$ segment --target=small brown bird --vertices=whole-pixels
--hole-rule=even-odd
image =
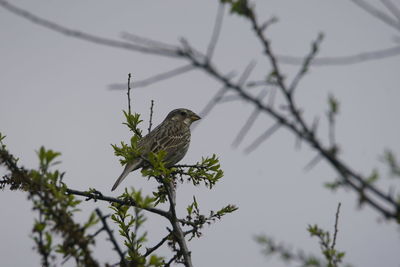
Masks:
[[[164,159],[167,167],[171,167],[180,161],[185,155],[188,150],[191,135],[190,130],[190,125],[195,121],[200,120],[199,116],[190,110],[182,108],[179,108],[171,111],[164,120],[164,121],[148,134],[138,141],[137,147],[141,153],[141,157],[137,157],[131,162],[126,164],[125,168],[120,176],[116,181],[111,190],[111,191],[115,190],[118,186],[130,172],[136,170],[145,166],[147,157],[150,152],[157,153],[162,150],[166,152],[166,155]]]

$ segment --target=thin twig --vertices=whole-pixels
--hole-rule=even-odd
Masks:
[[[399,31],[400,31],[400,23],[394,19],[389,16],[385,13],[368,3],[363,0],[351,0],[352,2],[374,17]]]
[[[106,196],[98,192],[94,193],[86,191],[80,191],[72,189],[68,189],[65,191],[69,194],[77,195],[86,197],[86,201],[91,200],[97,201],[97,200],[110,202],[111,203],[116,203],[122,205],[137,207],[144,210],[157,214],[164,217],[168,219],[170,218],[170,214],[167,212],[163,210],[155,208],[149,207],[142,207],[137,204],[133,199],[130,199],[124,200],[112,197]]]
[[[378,50],[375,50],[367,52],[363,52],[352,55],[341,56],[321,57],[316,57],[311,63],[312,66],[335,66],[350,65],[357,64],[365,62],[385,59],[391,57],[400,56],[400,46],[397,45],[392,47]],[[304,58],[294,56],[282,55],[278,55],[276,56],[280,63],[284,64],[295,65],[299,65],[303,64]]]
[[[278,22],[278,18],[274,16],[272,17],[265,22],[260,26],[260,29],[263,31],[267,30],[271,25],[276,23]]]
[[[242,141],[256,120],[260,113],[260,112],[259,108],[256,107],[249,117],[246,122],[241,129],[235,139],[232,144],[233,147],[237,147]],[[258,96],[256,97],[261,100],[267,95],[267,91],[266,90],[262,90]]]
[[[150,133],[152,128],[153,111],[154,104],[154,100],[151,100],[150,113],[149,125],[148,129],[148,133]]]
[[[199,113],[200,117],[205,118],[217,104],[222,98],[227,91],[227,88],[224,86],[217,91],[217,93],[216,93]],[[199,125],[197,124],[193,127],[194,129],[196,125]]]
[[[225,5],[222,3],[220,3],[218,7],[218,9],[212,34],[211,39],[207,48],[206,57],[210,61],[212,57],[215,50],[216,45],[218,41],[219,36],[221,31],[224,13],[224,9]]]
[[[121,249],[118,243],[115,238],[112,230],[110,229],[106,220],[106,217],[104,216],[99,208],[96,208],[95,210],[97,214],[103,225],[104,230],[107,232],[109,239],[113,245],[114,249],[118,254],[120,258],[120,262],[124,262],[124,266],[127,266],[127,263],[125,259],[124,254]]]
[[[337,208],[336,215],[335,214],[335,219],[334,234],[332,243],[331,248],[333,251],[335,248],[337,235],[338,231],[338,226],[339,216],[341,204],[339,201]]]
[[[128,111],[129,115],[132,114],[131,111],[131,102],[130,93],[131,89],[130,85],[131,81],[131,73],[129,73],[128,76],[128,82],[127,87],[128,87],[127,91],[128,101]]]
[[[321,155],[318,154],[312,158],[309,163],[308,162],[304,168],[304,171],[309,171],[317,165],[323,158],[322,159]]]
[[[179,254],[174,255],[167,263],[165,263],[164,267],[169,267],[179,256]]]
[[[194,66],[191,64],[187,65],[181,66],[165,72],[164,72],[157,74],[143,80],[136,81],[134,85],[132,85],[134,89],[135,88],[139,88],[146,87],[155,83],[169,79],[180,75],[188,72],[192,70],[194,70]],[[126,88],[126,85],[124,84],[115,83],[108,86],[109,90],[121,90]]]
[[[135,34],[126,32],[122,32],[121,34],[121,38],[132,43],[137,44],[143,45],[145,47],[151,47],[161,49],[168,49],[172,51],[175,50],[179,49],[179,47],[175,45],[168,44],[157,40],[151,39],[147,37],[139,36]]]
[[[317,54],[321,41],[322,43],[323,38],[323,34],[320,33],[317,39],[312,43],[310,52],[309,53],[305,58],[302,65],[293,80],[289,87],[289,92],[292,93],[296,88],[299,82],[304,76],[307,73],[310,66],[313,60]]]
[[[200,113],[199,115],[203,118],[208,115],[211,111],[218,103],[218,102],[222,100],[224,96],[228,89],[228,88],[224,86],[218,91],[217,92],[206,105]],[[252,60],[246,67],[240,77],[239,76],[238,84],[244,84],[245,82],[248,78],[255,66],[255,61]],[[230,78],[233,74],[232,72],[227,75],[225,79],[230,79]],[[192,127],[193,129],[199,124],[197,124]]]
[[[44,244],[43,235],[43,231],[37,231],[39,236],[39,238],[37,242],[38,247],[38,251],[39,253],[42,257],[42,263],[43,267],[48,267],[50,266],[49,257],[49,252],[46,248]],[[43,215],[41,211],[39,211],[39,223],[43,224],[47,223],[43,221]]]
[[[34,14],[16,6],[4,0],[0,0],[0,6],[13,13],[21,17],[30,21],[35,24],[39,25],[54,31],[71,37],[83,40],[93,43],[107,46],[117,48],[123,49],[131,51],[135,51],[143,53],[160,55],[168,57],[179,57],[180,52],[175,49],[157,47],[155,46],[150,46],[138,45],[113,39],[101,37],[78,30],[72,29],[55,23],[46,19],[40,17]]]
[[[247,66],[246,66],[237,83],[240,86],[242,86],[246,81],[249,77],[251,73],[254,69],[256,65],[256,61],[252,60],[251,60]]]
[[[398,7],[390,0],[381,0],[382,3],[388,10],[390,12],[395,16],[399,24],[400,24],[400,11],[399,7]]]
[[[170,232],[168,235],[167,235],[159,242],[154,246],[150,248],[146,248],[146,252],[143,256],[143,257],[147,257],[148,256],[164,244],[171,236]]]
[[[244,151],[244,152],[248,154],[249,153],[256,149],[259,145],[267,139],[281,127],[281,124],[277,123],[276,123],[269,128],[261,135],[256,139],[253,142],[253,143],[248,146]]]

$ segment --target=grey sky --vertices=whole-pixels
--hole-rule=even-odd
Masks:
[[[358,211],[354,192],[348,191],[331,192],[323,188],[323,183],[333,180],[337,175],[323,162],[308,173],[302,169],[315,154],[304,144],[301,150],[294,150],[295,139],[288,131],[280,130],[251,154],[245,155],[242,150],[272,124],[272,119],[263,114],[238,149],[233,149],[231,143],[253,109],[249,104],[237,101],[217,106],[209,116],[203,119],[193,133],[191,147],[183,162],[192,163],[204,156],[216,153],[220,157],[226,177],[211,191],[186,185],[179,186],[178,201],[183,214],[185,207],[195,194],[204,213],[230,203],[239,205],[239,210],[204,230],[204,237],[189,243],[195,266],[284,266],[279,261],[265,259],[253,239],[254,235],[264,233],[308,252],[319,253],[318,241],[310,238],[306,230],[308,224],[316,224],[332,231],[337,203],[342,202],[337,248],[346,251],[346,261],[357,266],[400,266],[400,247],[398,226],[393,223],[380,222],[378,214],[367,207]],[[62,152],[60,169],[67,171],[65,182],[72,188],[83,190],[93,187],[112,196],[122,192],[124,186],[133,185],[149,194],[156,185],[140,178],[140,173],[132,173],[113,195],[109,190],[122,169],[109,144],[129,139],[129,131],[122,124],[122,109],[127,108],[125,91],[109,91],[106,86],[113,83],[125,83],[129,71],[138,81],[186,63],[178,60],[146,55],[100,46],[64,36],[33,24],[0,8],[0,132],[8,136],[5,142],[25,167],[37,167],[36,151],[41,145]],[[297,100],[310,120],[317,114],[321,119],[320,138],[326,139],[325,113],[328,93],[334,94],[341,102],[337,128],[337,138],[343,152],[342,158],[363,174],[368,174],[377,166],[385,177],[387,172],[378,161],[386,147],[400,155],[398,115],[400,56],[387,59],[346,66],[314,67],[300,84]],[[218,1],[43,1],[14,0],[13,3],[40,16],[69,27],[111,38],[118,38],[123,31],[171,43],[177,43],[179,37],[185,37],[197,48],[204,51],[210,38]],[[349,1],[292,1],[256,1],[257,12],[264,20],[275,14],[280,22],[270,28],[268,35],[277,54],[304,55],[319,32],[326,33],[320,56],[340,56],[395,46],[394,37],[399,38],[399,32],[373,18]],[[143,114],[147,123],[151,98],[155,101],[154,123],[158,124],[172,108],[186,107],[199,112],[221,86],[200,72],[195,71],[174,79],[133,91],[133,109]],[[1,266],[38,266],[41,260],[32,249],[33,243],[29,238],[34,216],[24,194],[4,190],[0,195],[2,220],[0,234]],[[258,62],[251,79],[261,79],[269,72],[267,61],[260,54],[261,48],[244,19],[226,14],[221,37],[214,56],[219,69],[226,73],[232,70],[242,71],[252,58]],[[159,218],[150,216],[148,228],[150,244],[163,235],[165,228]],[[112,262],[117,257],[101,236],[95,252],[100,259]],[[106,213],[107,205],[100,203],[83,203],[84,211],[79,217],[86,218],[89,210],[99,205]],[[282,65],[283,70],[291,76],[297,67]],[[384,179],[380,186],[386,188],[395,181]]]

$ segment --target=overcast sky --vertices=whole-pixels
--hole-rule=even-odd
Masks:
[[[178,190],[179,213],[183,215],[194,194],[204,214],[230,203],[238,206],[240,210],[205,228],[203,238],[189,242],[195,266],[285,266],[281,262],[265,258],[254,240],[255,235],[263,233],[310,253],[319,254],[318,240],[310,238],[306,230],[308,224],[317,224],[332,231],[337,203],[342,202],[337,248],[346,252],[345,262],[360,266],[400,266],[400,236],[398,226],[384,221],[369,206],[358,210],[356,196],[350,189],[333,193],[322,187],[324,183],[335,179],[337,175],[327,164],[321,163],[307,173],[303,167],[316,155],[305,145],[296,151],[294,135],[281,129],[251,154],[245,155],[242,150],[274,122],[269,116],[262,115],[238,149],[232,148],[232,141],[253,110],[251,105],[237,101],[219,105],[193,131],[191,147],[182,163],[193,163],[205,156],[215,153],[220,157],[225,176],[212,191],[187,185],[180,186]],[[107,86],[114,83],[125,83],[129,71],[137,81],[182,65],[184,61],[141,54],[97,45],[68,37],[33,24],[0,8],[0,133],[7,135],[5,142],[12,153],[19,158],[22,165],[32,169],[38,165],[35,151],[42,145],[62,153],[60,169],[66,171],[65,182],[73,189],[84,190],[93,187],[111,196],[117,196],[125,186],[131,185],[149,194],[157,185],[141,178],[138,172],[130,174],[116,192],[109,191],[122,169],[109,144],[129,140],[129,131],[121,124],[127,101],[125,91],[110,91]],[[356,170],[367,175],[377,166],[385,178],[380,185],[383,190],[396,182],[386,178],[387,172],[378,159],[386,147],[400,155],[399,111],[400,56],[345,66],[315,66],[298,87],[297,103],[303,107],[307,120],[319,115],[321,122],[320,137],[326,141],[326,123],[327,97],[331,93],[340,101],[340,112],[337,124],[337,138],[342,150],[342,158]],[[177,45],[179,37],[185,37],[198,49],[204,51],[209,41],[218,5],[216,1],[44,1],[14,0],[14,4],[37,15],[68,27],[110,38],[120,38],[121,32],[128,32]],[[348,0],[327,1],[309,0],[302,1],[271,0],[254,2],[261,21],[276,15],[280,20],[268,31],[275,53],[304,56],[319,32],[325,33],[320,56],[341,56],[391,47],[399,43],[399,32],[369,15]],[[154,124],[161,122],[169,111],[178,107],[186,107],[198,113],[221,86],[198,70],[182,76],[133,91],[133,108],[148,120],[150,101],[155,100]],[[0,238],[1,266],[40,266],[40,258],[32,249],[34,243],[29,237],[35,215],[23,192],[0,192],[1,221]],[[216,65],[222,72],[241,71],[253,59],[258,63],[250,79],[263,79],[270,70],[248,22],[227,12],[215,56]],[[165,233],[165,220],[149,215],[149,246]],[[94,253],[99,259],[113,263],[118,257],[101,235]],[[79,219],[87,218],[89,211],[98,206],[107,214],[107,204],[85,202]],[[290,78],[297,67],[281,65]]]

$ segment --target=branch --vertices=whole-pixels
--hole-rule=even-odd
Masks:
[[[320,57],[316,57],[311,63],[312,66],[330,66],[351,65],[365,62],[378,60],[385,59],[391,57],[400,56],[400,46],[396,46],[384,49],[376,50],[354,54],[355,55],[342,56]],[[294,65],[299,65],[303,64],[303,58],[294,56],[282,55],[277,55],[276,57],[280,63]]]
[[[179,245],[179,253],[183,256],[184,260],[183,264],[187,267],[191,267],[193,266],[191,258],[191,253],[187,247],[184,233],[181,228],[179,223],[179,219],[177,217],[175,209],[176,203],[175,193],[175,188],[173,182],[167,183],[166,181],[164,184],[165,188],[166,187],[168,195],[168,199],[170,204],[170,210],[171,216],[169,220],[173,228],[173,232],[172,232],[177,241]]]
[[[255,122],[258,117],[260,113],[260,110],[256,107],[249,117],[246,122],[242,127],[232,144],[232,146],[236,147],[241,143],[243,139],[250,129]],[[263,90],[262,90],[258,96],[257,98],[261,100],[267,95],[267,91]]]
[[[169,48],[157,46],[156,45],[152,46],[137,45],[122,41],[98,36],[73,29],[63,26],[48,20],[42,18],[12,4],[4,0],[0,0],[0,6],[4,8],[12,13],[32,22],[33,23],[65,35],[93,43],[106,46],[132,51],[169,57],[176,57],[180,54],[178,50]]]
[[[106,217],[104,217],[100,209],[98,208],[95,209],[95,210],[103,225],[104,230],[106,231],[109,237],[109,239],[113,245],[114,249],[118,254],[120,258],[120,262],[123,263],[124,266],[127,266],[127,263],[125,259],[124,254],[119,246],[119,245],[114,236],[113,232],[109,227],[106,220]]]
[[[211,39],[207,48],[206,57],[209,59],[211,59],[215,50],[216,45],[218,41],[219,36],[221,31],[224,13],[224,4],[220,3],[218,7],[218,9],[215,21],[213,32],[211,38]]]
[[[77,195],[86,197],[85,201],[91,200],[98,201],[96,200],[106,201],[112,203],[116,203],[121,205],[137,207],[137,208],[145,210],[155,214],[157,214],[168,219],[170,218],[170,214],[167,212],[160,209],[149,207],[142,207],[135,202],[132,198],[130,199],[120,199],[103,195],[101,192],[97,191],[80,191],[72,189],[68,189],[65,191],[69,194]]]
[[[388,10],[390,12],[395,16],[399,24],[400,24],[400,11],[399,7],[398,7],[389,0],[381,0],[381,2]]]
[[[171,237],[171,233],[170,233],[164,237],[161,241],[154,246],[150,248],[146,248],[146,252],[143,256],[143,257],[147,257],[148,256],[160,247]]]
[[[340,210],[341,204],[339,201],[335,217],[334,234],[332,243],[331,248],[333,250],[335,249],[336,241],[338,230],[338,223]]]
[[[149,134],[151,131],[152,127],[153,111],[154,104],[154,100],[151,100],[150,113],[149,123],[148,132]]]
[[[129,73],[128,76],[128,81],[127,86],[128,90],[127,90],[128,106],[128,111],[129,115],[132,114],[131,111],[131,100],[130,96],[131,86],[130,88],[131,80],[131,73]]]
[[[400,22],[393,19],[385,13],[376,8],[363,0],[351,0],[352,2],[374,17],[394,28],[398,31],[400,31]]]
[[[134,85],[132,85],[134,89],[135,88],[139,88],[146,87],[155,83],[175,77],[190,71],[194,69],[194,67],[190,64],[191,65],[186,65],[158,74],[155,75],[150,77],[143,80],[136,81]],[[127,85],[123,84],[116,83],[114,84],[109,85],[109,89],[112,90],[125,90]]]
[[[257,138],[245,149],[245,153],[250,153],[256,149],[259,145],[271,136],[279,129],[281,125],[278,123],[276,123],[269,128],[261,135]]]

